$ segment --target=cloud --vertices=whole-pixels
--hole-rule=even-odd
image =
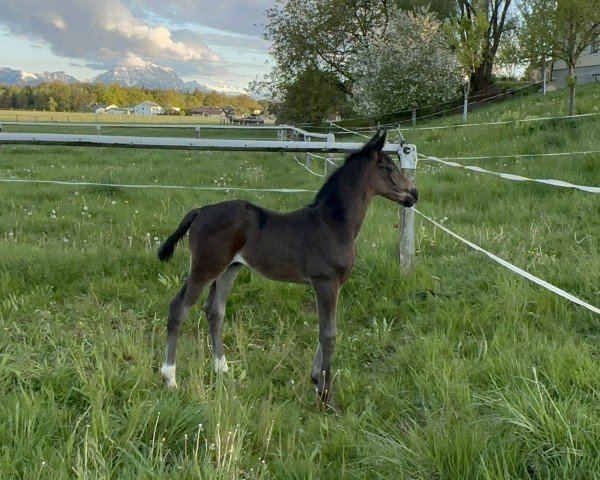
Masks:
[[[266,18],[264,14],[267,9],[274,6],[276,0],[172,0],[168,2],[161,0],[128,0],[132,10],[142,15],[152,12],[162,17],[183,25],[194,24],[228,32],[260,37],[263,29],[259,26],[265,22]]]
[[[135,17],[131,9],[121,0],[46,0],[42,3],[37,0],[0,0],[0,23],[4,23],[12,34],[19,35],[35,41],[44,41],[56,55],[83,59],[92,64],[108,66],[132,56],[150,59],[157,64],[168,65],[181,62],[213,63],[221,61],[221,57],[210,48],[199,36],[178,36],[164,26],[154,26]]]

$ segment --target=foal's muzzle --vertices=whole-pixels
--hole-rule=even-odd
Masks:
[[[413,206],[417,202],[418,198],[418,191],[417,189],[413,187],[413,189],[408,193],[403,202],[403,205],[408,208]]]

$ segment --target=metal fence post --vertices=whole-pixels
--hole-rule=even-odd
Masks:
[[[415,214],[413,208],[402,207],[399,214],[401,220],[399,246],[399,252],[400,268],[403,273],[408,273],[413,269],[415,262]],[[401,172],[414,184],[416,184],[416,175],[417,157],[416,146],[402,141],[398,153],[400,160]]]

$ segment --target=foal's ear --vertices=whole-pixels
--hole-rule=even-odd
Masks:
[[[366,154],[370,154],[374,152],[378,152],[382,150],[385,144],[387,133],[386,129],[379,129],[376,133],[362,148],[362,152]]]

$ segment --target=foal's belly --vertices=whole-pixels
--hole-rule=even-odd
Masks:
[[[232,263],[240,263],[246,266],[252,270],[270,279],[280,281],[305,284],[310,283],[310,277],[307,277],[305,272],[294,262],[284,259],[278,258],[278,255],[262,255],[242,250],[234,256]]]
[[[275,280],[296,283],[309,284],[313,278],[330,279],[337,279],[343,282],[349,275],[354,263],[354,252],[344,252],[336,251],[331,253],[327,252],[315,252],[305,247],[292,247],[286,248],[282,245],[273,245],[268,248],[254,248],[250,245],[247,245],[234,256],[233,262],[239,262],[268,278]]]

